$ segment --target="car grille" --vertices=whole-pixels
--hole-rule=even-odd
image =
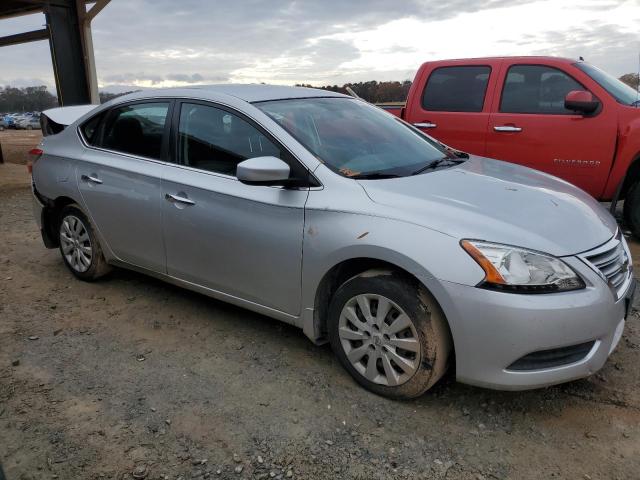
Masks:
[[[631,275],[630,261],[620,232],[618,235],[604,245],[590,252],[587,252],[583,257],[601,276],[616,293],[618,298],[622,294],[623,289]]]

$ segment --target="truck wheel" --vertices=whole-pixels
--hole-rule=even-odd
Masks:
[[[331,300],[328,321],[328,332],[332,348],[342,364],[358,383],[374,393],[396,399],[414,398],[422,394],[438,381],[446,370],[448,357],[451,347],[451,339],[444,315],[434,298],[416,281],[400,273],[389,270],[369,270],[350,279],[340,286]]]
[[[624,221],[626,225],[632,232],[636,238],[640,238],[640,183],[636,183],[628,190],[624,203],[624,210],[623,208]]]

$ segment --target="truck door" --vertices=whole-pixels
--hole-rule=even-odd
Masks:
[[[407,118],[410,123],[446,144],[460,150],[478,155],[485,155],[486,130],[490,114],[491,97],[496,76],[490,64],[485,61],[477,64],[473,62],[462,64],[454,62],[450,64],[438,63],[434,69],[429,63],[421,71],[416,80],[419,85],[424,85],[421,92],[417,90],[407,106]]]
[[[486,156],[528,166],[560,177],[580,187],[594,196],[599,197],[605,185],[613,159],[617,132],[617,123],[615,110],[604,104],[593,115],[583,116],[564,108],[564,100],[567,93],[574,90],[589,90],[571,75],[559,67],[541,64],[516,64],[504,65],[500,78],[500,91],[496,93],[487,132]]]

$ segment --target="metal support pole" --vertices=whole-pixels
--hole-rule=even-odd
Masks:
[[[75,0],[61,0],[45,5],[45,15],[50,34],[50,45],[59,103],[63,106],[87,104],[91,101],[83,50],[81,28]]]
[[[82,24],[82,32],[85,64],[91,99],[92,104],[100,104],[95,60],[92,37],[91,23],[97,14],[108,4],[110,0],[98,0],[89,11],[85,10],[84,1],[78,0],[79,17]]]

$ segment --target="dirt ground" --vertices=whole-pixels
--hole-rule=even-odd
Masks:
[[[42,137],[42,133],[38,130],[10,130],[0,131],[0,146],[2,150],[4,161],[10,163],[25,164],[29,158],[28,151],[38,145]]]
[[[328,347],[316,347],[298,330],[278,322],[138,274],[119,270],[99,283],[80,283],[65,269],[57,251],[44,249],[32,217],[28,181],[24,166],[0,165],[0,346],[0,458],[9,479],[122,479],[269,478],[342,479],[639,479],[640,464],[640,330],[637,311],[629,319],[622,341],[602,371],[588,379],[542,390],[514,393],[493,391],[456,384],[451,371],[434,389],[415,401],[403,402],[386,400],[361,389],[340,366]],[[640,248],[634,243],[636,258],[640,259]]]

